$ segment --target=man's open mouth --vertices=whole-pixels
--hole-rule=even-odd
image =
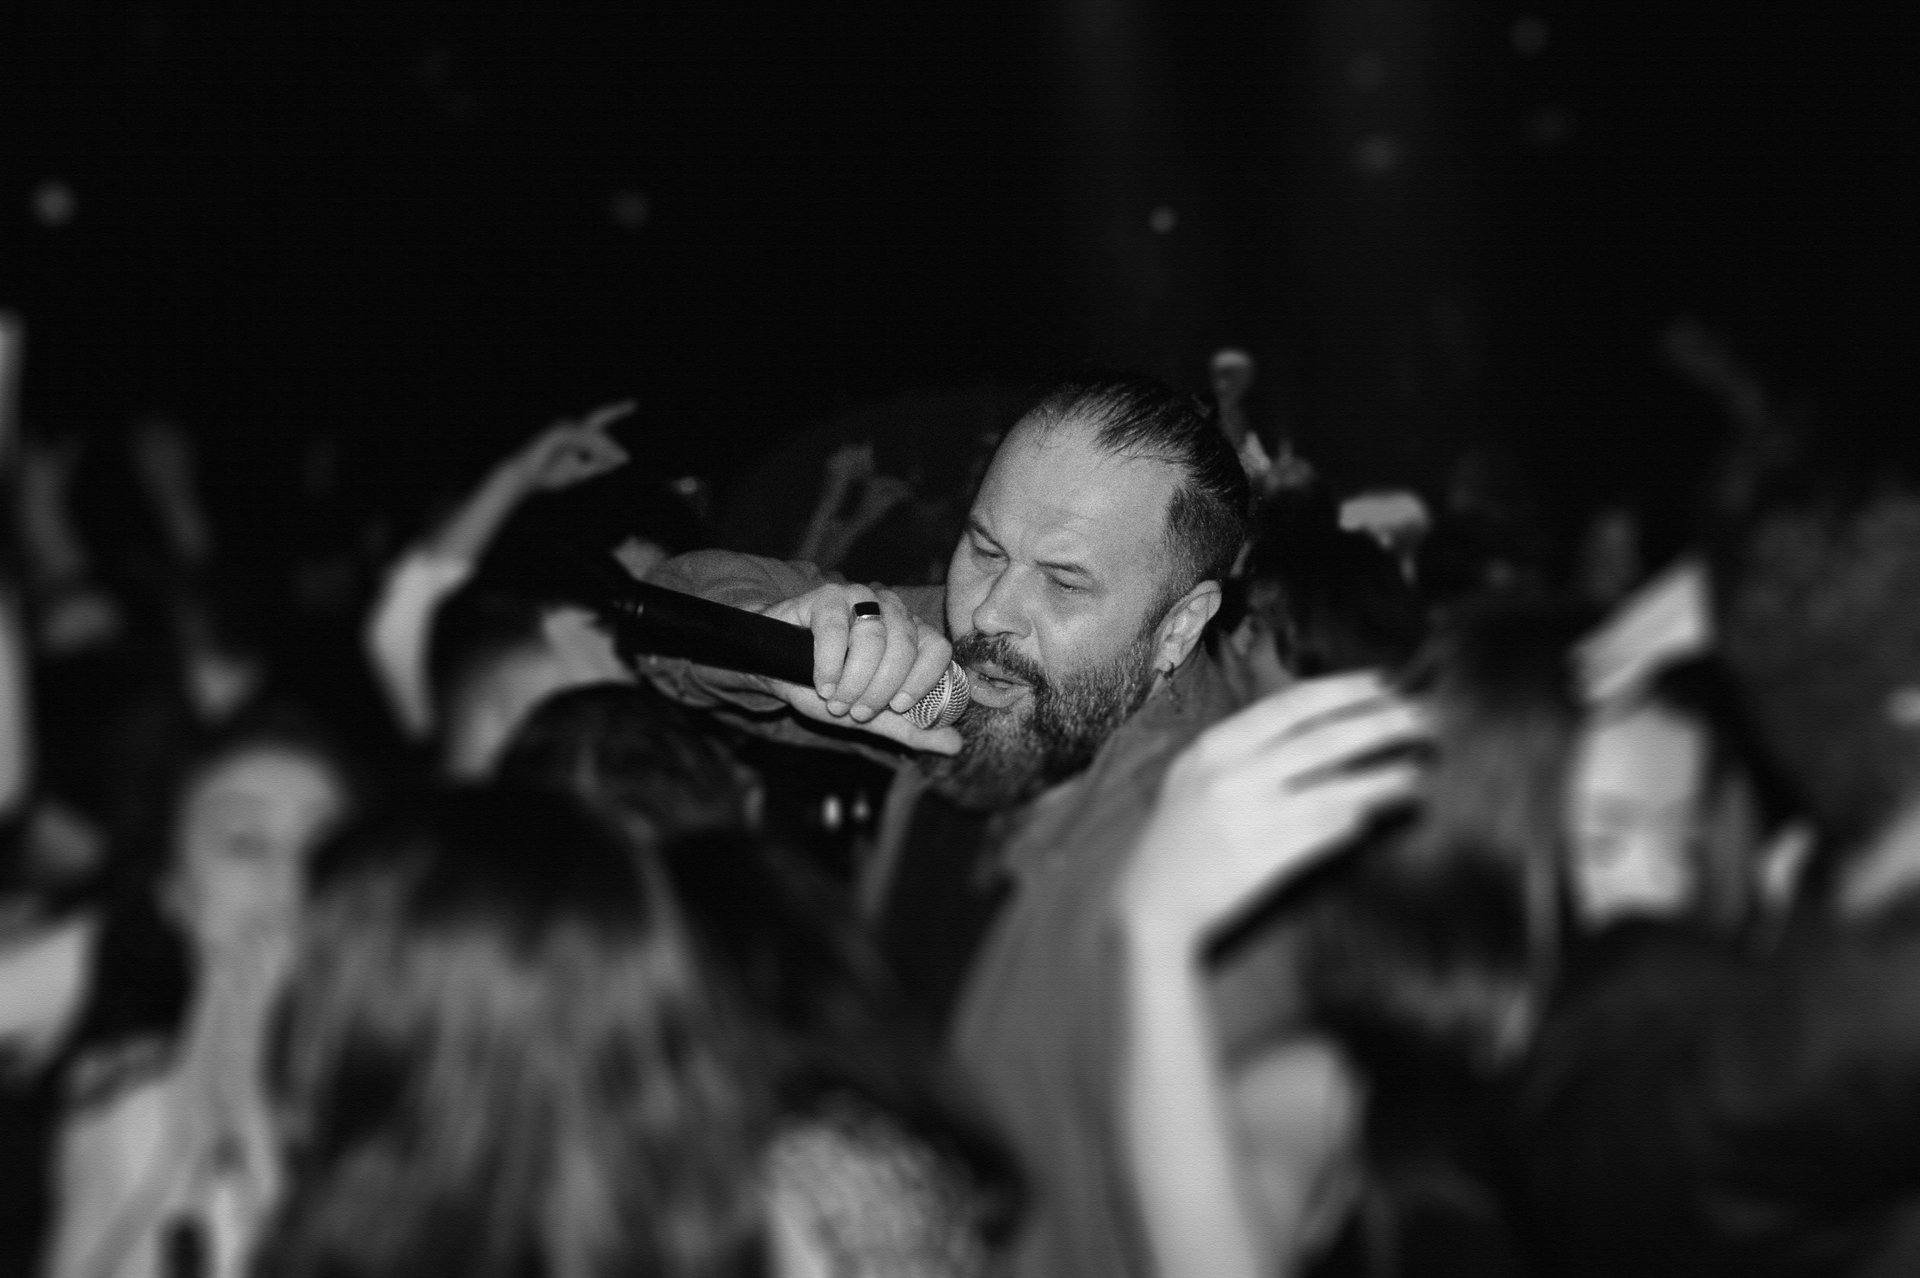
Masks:
[[[974,699],[995,709],[1010,704],[1032,688],[1028,682],[1008,675],[998,667],[989,663],[984,665],[968,667],[968,672],[973,688]]]

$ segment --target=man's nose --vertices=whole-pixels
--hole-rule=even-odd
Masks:
[[[985,596],[971,614],[974,629],[984,635],[1002,635],[1024,638],[1030,628],[1026,605],[1017,570],[1009,569],[994,578]]]

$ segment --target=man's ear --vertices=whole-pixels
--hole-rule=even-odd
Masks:
[[[1185,661],[1199,640],[1205,628],[1220,608],[1223,595],[1218,581],[1208,580],[1199,583],[1173,604],[1160,623],[1156,635],[1155,669],[1167,671],[1177,667]]]

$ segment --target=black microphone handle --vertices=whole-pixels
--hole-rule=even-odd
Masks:
[[[649,583],[631,580],[603,597],[600,608],[610,621],[621,656],[649,655],[685,658],[703,665],[770,677],[789,683],[811,687],[813,675],[813,639],[809,629]],[[921,729],[956,723],[970,701],[971,683],[964,669],[952,662],[940,682],[907,712],[907,718]]]
[[[615,638],[624,653],[686,658],[703,665],[774,678],[809,687],[813,680],[813,646],[811,633],[807,628],[648,583],[635,581],[622,584],[619,596],[604,601],[603,610],[613,621]]]

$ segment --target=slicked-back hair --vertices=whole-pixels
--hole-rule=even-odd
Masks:
[[[1121,375],[1077,378],[1058,385],[1022,419],[1021,425],[1044,432],[1074,423],[1090,427],[1097,447],[1122,458],[1158,461],[1176,468],[1182,476],[1166,511],[1164,537],[1169,566],[1166,599],[1168,606],[1202,581],[1227,579],[1246,535],[1250,496],[1249,482],[1229,442],[1192,400],[1153,378]]]

